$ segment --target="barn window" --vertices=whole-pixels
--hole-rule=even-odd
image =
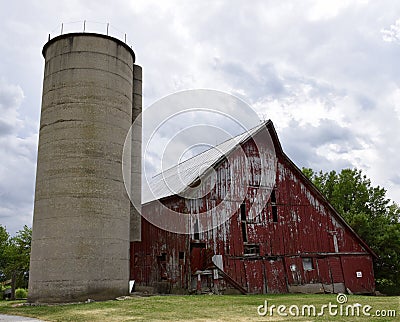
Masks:
[[[184,252],[179,252],[179,260],[184,260]]]
[[[304,271],[309,271],[314,269],[313,265],[313,261],[312,258],[304,258],[302,259],[303,263],[303,267]]]
[[[240,205],[241,220],[244,221],[246,221],[246,206],[244,203]]]
[[[161,262],[165,262],[166,260],[166,255],[168,254],[164,253],[163,253],[159,256],[158,257],[159,261]]]
[[[199,227],[198,219],[196,217],[196,220],[194,226],[194,240],[200,240]]]
[[[260,246],[257,244],[248,244],[244,245],[244,254],[247,255],[252,255],[257,256],[255,255],[260,255]]]
[[[276,197],[275,190],[272,190],[271,194],[271,198],[272,214],[273,222],[278,222],[278,215],[276,201]]]
[[[242,230],[242,234],[243,242],[247,242],[248,241],[247,234],[247,227],[246,222],[242,222],[241,225]]]
[[[242,233],[243,243],[248,241],[247,235],[247,231],[246,214],[246,207],[245,203],[242,203],[240,206],[241,225]]]

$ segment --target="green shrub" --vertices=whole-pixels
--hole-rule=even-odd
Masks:
[[[377,278],[376,281],[376,290],[380,292],[387,295],[400,295],[400,290],[398,286],[392,281],[388,279],[384,278]]]
[[[27,293],[28,293],[26,289],[21,288],[17,288],[19,289],[16,289],[15,294],[16,299],[23,299],[27,298]]]

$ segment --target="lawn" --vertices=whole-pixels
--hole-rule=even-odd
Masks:
[[[48,321],[157,321],[282,321],[294,320],[301,321],[360,321],[364,320],[385,321],[398,321],[400,316],[400,297],[384,297],[348,295],[348,301],[342,305],[342,315],[340,311],[340,306],[337,301],[336,295],[316,295],[287,294],[283,295],[231,295],[158,296],[144,297],[137,296],[121,301],[111,301],[64,305],[42,306],[23,306],[24,301],[0,301],[0,314],[9,314],[33,317]],[[356,303],[360,304],[360,316],[345,316],[346,306],[351,306],[357,313]],[[265,316],[259,316],[256,309],[267,300],[268,312]],[[332,316],[329,312],[329,304],[338,305],[336,316]],[[314,316],[310,305],[315,306],[316,310],[315,315],[321,312],[321,306],[326,305],[323,316]],[[395,313],[396,317],[380,317],[374,316],[378,310],[386,315]],[[304,316],[294,317],[290,314],[297,314],[296,306],[301,314],[303,305],[307,305],[304,309]],[[363,309],[372,316],[363,315]],[[330,311],[335,312],[336,307],[332,306]],[[280,311],[276,310],[280,306]],[[271,306],[273,315],[271,316]],[[349,314],[353,313],[349,310]]]

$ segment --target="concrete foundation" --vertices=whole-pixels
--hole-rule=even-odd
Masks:
[[[141,105],[134,103],[135,88],[141,99],[141,83],[135,86],[134,71],[139,67],[134,65],[135,55],[131,48],[117,39],[104,35],[80,33],[63,35],[50,40],[44,47],[45,69],[40,127],[38,154],[28,301],[46,303],[109,299],[128,294],[129,266],[129,242],[133,231],[141,228],[130,227],[131,204],[124,186],[121,163],[124,142],[132,121],[134,109],[136,116]],[[140,158],[141,153],[140,138],[133,138],[135,145],[132,153]],[[132,160],[132,168],[137,160]],[[140,165],[136,168],[140,175]],[[142,133],[139,128],[135,133]]]
[[[289,285],[288,288],[288,292],[291,293],[316,294],[323,293],[345,293],[346,291],[344,283],[323,284],[321,283],[312,283],[314,284],[293,285]]]

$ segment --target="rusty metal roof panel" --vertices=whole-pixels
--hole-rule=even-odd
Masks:
[[[182,193],[187,187],[199,178],[209,169],[217,163],[222,157],[226,156],[230,153],[240,144],[244,142],[258,132],[262,127],[266,125],[266,121],[241,134],[226,141],[172,167],[154,176],[148,183],[148,189],[143,190],[143,196],[142,203],[146,203],[155,200]]]

